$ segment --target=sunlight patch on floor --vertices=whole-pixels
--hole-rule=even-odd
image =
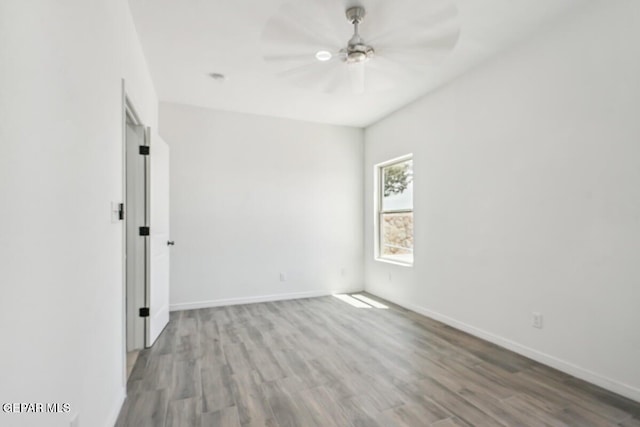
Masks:
[[[388,306],[381,303],[361,294],[348,295],[346,294],[333,294],[334,297],[357,308],[369,308],[388,309]]]
[[[372,307],[382,309],[388,309],[388,306],[385,305],[368,297],[361,294],[353,294],[352,297],[357,299],[372,306]]]
[[[333,296],[338,299],[355,307],[360,308],[372,308],[372,306],[350,296],[351,295],[341,294],[334,294]]]

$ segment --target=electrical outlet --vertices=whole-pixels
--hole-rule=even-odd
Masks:
[[[543,327],[543,316],[541,313],[537,312],[533,312],[532,315],[532,326],[535,328],[542,329]]]
[[[347,269],[343,268],[341,270],[341,276],[344,277],[346,276],[346,270]]]
[[[280,272],[280,280],[281,282],[285,282],[287,279],[287,274],[284,272]]]
[[[389,272],[388,275],[388,281],[391,282],[392,280],[392,273]]]

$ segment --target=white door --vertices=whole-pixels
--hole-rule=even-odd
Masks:
[[[126,248],[125,252],[126,262],[126,338],[127,352],[142,349],[145,345],[145,319],[139,316],[139,309],[146,306],[145,294],[146,272],[146,237],[140,236],[139,228],[147,224],[145,204],[146,196],[145,158],[139,152],[139,147],[145,144],[146,134],[143,126],[127,121],[126,128],[126,200],[125,204],[126,226]]]
[[[148,238],[148,256],[147,305],[149,309],[149,316],[146,323],[146,346],[151,347],[169,321],[169,263],[170,257],[169,250],[171,246],[169,229],[169,146],[155,133],[148,141],[150,148],[148,175],[149,179],[148,196],[150,236]]]

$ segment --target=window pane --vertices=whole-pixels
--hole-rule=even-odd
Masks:
[[[413,209],[413,199],[412,184],[413,176],[412,159],[404,162],[394,164],[382,168],[382,182],[383,186],[382,197],[382,211],[397,210],[409,210]]]
[[[385,258],[409,263],[413,263],[413,212],[406,213],[392,213],[386,214],[384,213],[380,215],[381,232],[380,247],[380,255]]]

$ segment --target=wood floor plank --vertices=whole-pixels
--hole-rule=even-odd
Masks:
[[[250,346],[247,350],[249,361],[253,369],[259,373],[264,383],[265,382],[283,378],[286,376],[284,371],[275,357],[272,351],[269,347],[261,346]]]
[[[168,403],[167,417],[165,427],[200,427],[200,420],[202,411],[200,406],[201,402],[199,398],[186,398],[188,399],[174,400]]]
[[[548,378],[544,378],[530,371],[520,372],[517,375],[526,379],[528,382],[541,384],[544,383],[544,386],[552,388],[557,392],[562,393],[563,397],[570,401],[574,405],[593,411],[605,418],[617,423],[622,421],[630,417],[628,413],[623,410],[611,405],[601,398],[597,398],[579,387],[573,386]]]
[[[511,414],[515,415],[516,418],[522,421],[526,421],[526,425],[539,425],[557,427],[568,427],[564,421],[556,418],[553,414],[541,409],[530,401],[525,398],[516,395],[504,400],[503,403],[504,404],[503,409]]]
[[[578,393],[590,403],[597,401],[603,404],[618,409],[624,413],[619,415],[624,417],[624,414],[629,414],[640,419],[640,405],[636,402],[624,397],[611,392],[593,384],[591,384],[579,379],[565,374],[563,383],[565,383],[573,392]],[[543,365],[536,365],[539,367]]]
[[[466,400],[476,407],[506,426],[515,426],[544,427],[548,424],[537,418],[533,414],[525,411],[521,411],[517,406],[511,406],[494,398],[494,397],[483,391],[470,386],[469,388],[462,390],[459,394]]]
[[[313,414],[308,409],[298,398],[289,393],[281,380],[277,380],[266,383],[262,385],[266,398],[273,412],[275,419],[280,427],[322,427],[322,424],[317,424],[314,420]]]
[[[640,418],[634,418],[631,418],[620,423],[619,425],[623,427],[640,427]]]
[[[199,338],[197,334],[193,334],[191,335],[181,335],[176,337],[175,344],[175,348],[173,353],[175,360],[193,360],[197,359],[201,357],[199,341]]]
[[[150,350],[141,350],[139,353],[135,363],[131,372],[128,378],[129,381],[135,381],[142,380],[146,371],[148,362],[150,355]]]
[[[229,407],[213,412],[208,412],[201,414],[201,427],[241,427],[239,420],[239,416],[235,407]]]
[[[431,411],[422,405],[414,403],[406,404],[387,410],[382,413],[385,421],[385,425],[413,426],[418,427],[432,424],[443,419],[440,415]]]
[[[482,363],[473,367],[473,370],[478,371],[490,379],[504,382],[520,394],[532,397],[541,402],[544,402],[545,407],[550,411],[555,412],[563,409],[572,403],[567,397],[542,383],[527,381],[524,377],[508,373],[501,369],[486,363]]]
[[[274,356],[284,371],[285,377],[297,377],[306,384],[308,388],[318,386],[322,384],[322,380],[318,378],[317,374],[301,356],[295,350],[287,348],[278,348],[273,352]]]
[[[454,360],[445,360],[439,361],[448,372],[450,375],[454,375],[461,383],[461,389],[465,389],[469,390],[470,388],[481,389],[485,393],[499,400],[505,399],[513,396],[516,392],[511,388],[500,382],[490,380],[484,376],[470,368],[463,365]]]
[[[497,419],[493,418],[488,414],[469,402],[459,395],[450,390],[446,389],[443,385],[431,379],[424,379],[419,382],[423,389],[424,394],[432,400],[452,413],[462,421],[472,426],[483,425],[509,425]]]
[[[152,349],[141,350],[141,354],[144,352],[153,354],[154,355],[162,355],[171,354],[174,350],[175,346],[176,332],[177,327],[175,323],[170,322],[164,332],[159,336],[154,345]]]
[[[260,383],[261,379],[260,374],[254,371],[237,374],[232,376],[230,384],[233,397],[238,411],[241,426],[258,425],[266,425],[275,424],[275,418]]]
[[[564,409],[556,414],[556,418],[570,426],[591,427],[609,427],[618,426],[619,424],[610,421],[594,413],[579,407],[571,406]]]
[[[239,373],[249,371],[254,369],[250,360],[250,356],[244,343],[235,343],[229,342],[223,344],[223,350],[227,361],[232,373]]]
[[[461,422],[456,418],[452,418],[448,418],[444,420],[442,420],[432,424],[431,425],[430,427],[461,427],[465,426],[465,424]]]
[[[229,426],[250,427],[325,426],[365,427],[424,426],[450,427],[471,426],[606,426],[639,427],[640,404],[550,368],[383,300],[367,295],[387,305],[388,309],[356,308],[334,297],[325,297],[193,310],[171,313],[169,323],[152,348],[141,351],[127,384],[128,395],[117,422],[117,427]]]
[[[142,427],[151,427],[164,426],[166,418],[168,400],[166,390],[156,390],[143,392],[128,396],[116,426],[127,427],[131,426]]]
[[[406,402],[410,403],[416,403],[435,415],[439,419],[446,419],[454,417],[454,414],[442,406],[430,399],[425,393],[424,388],[419,384],[414,382],[400,385],[398,387],[403,393]]]
[[[300,398],[310,412],[316,424],[325,427],[350,427],[351,424],[347,417],[345,412],[336,402],[328,390],[324,387],[320,386],[302,391],[299,395]]]
[[[160,355],[152,355],[149,360],[142,380],[141,391],[161,390],[170,388],[172,386],[174,378],[174,359],[172,354],[162,354]]]
[[[205,412],[214,412],[235,405],[232,389],[231,369],[225,364],[220,366],[210,366],[201,369],[202,393],[202,399],[203,405],[202,410]]]
[[[358,393],[369,397],[378,410],[382,411],[403,405],[405,402],[404,394],[395,386],[387,382],[383,378],[376,376],[375,372],[364,369],[350,378],[350,382],[357,388]]]
[[[201,396],[202,390],[200,366],[198,360],[176,360],[174,363],[174,367],[171,399],[176,400]]]
[[[354,396],[349,398],[343,398],[338,401],[338,404],[349,421],[354,427],[388,427],[383,424],[379,412],[369,398],[365,396]]]

